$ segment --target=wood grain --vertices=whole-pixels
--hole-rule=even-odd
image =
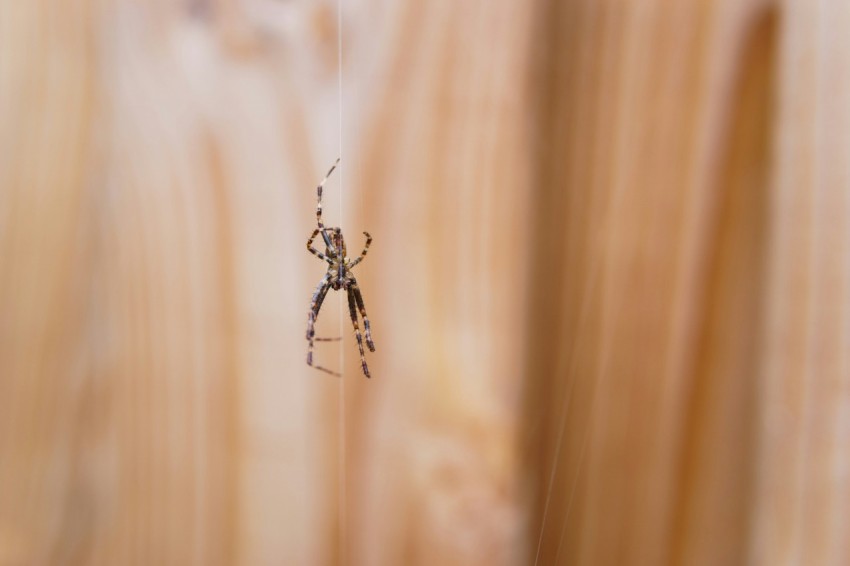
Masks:
[[[848,368],[850,209],[847,166],[850,8],[835,0],[554,1],[304,1],[253,0],[0,2],[0,564],[355,564],[466,565],[845,564],[848,559]],[[376,238],[368,257],[356,270],[378,347],[363,378],[344,304],[330,296],[319,319],[318,334],[346,338],[316,349],[323,364],[345,370],[341,380],[310,370],[304,362],[307,300],[325,268],[303,249],[314,223],[315,183],[341,153],[343,165],[325,188],[327,223],[342,226],[352,250],[366,229]]]

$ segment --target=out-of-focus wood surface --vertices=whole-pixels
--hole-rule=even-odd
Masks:
[[[850,522],[848,336],[850,325],[850,106],[850,9],[837,0],[552,1],[439,1],[342,0],[342,121],[340,130],[336,2],[224,0],[179,2],[86,1],[70,4],[0,1],[0,565],[61,564],[431,565],[524,564],[845,564],[850,558],[844,534]],[[325,189],[327,222],[341,225],[354,251],[365,229],[376,238],[368,257],[357,269],[378,351],[368,356],[373,379],[362,378],[347,314],[332,294],[319,320],[319,335],[346,337],[316,350],[324,366],[345,367],[342,381],[306,368],[304,334],[309,297],[325,269],[303,246],[315,222],[315,185],[341,150],[344,164]]]
[[[759,377],[762,343],[766,262],[770,249],[772,108],[775,85],[776,8],[761,2],[693,2],[671,7],[664,3],[634,5],[554,3],[539,25],[548,42],[536,73],[540,93],[538,186],[560,185],[571,190],[540,192],[536,215],[539,220],[535,281],[548,277],[553,291],[538,296],[531,318],[554,335],[531,345],[529,375],[555,373],[554,379],[538,381],[527,410],[530,424],[537,415],[550,451],[529,453],[529,460],[547,486],[546,471],[557,465],[548,513],[543,491],[531,531],[540,531],[540,564],[746,564],[754,541],[750,531],[758,503],[753,494],[759,442]],[[552,341],[562,346],[553,366]]]

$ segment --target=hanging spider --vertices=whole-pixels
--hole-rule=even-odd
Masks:
[[[347,256],[345,241],[340,227],[326,228],[322,220],[322,198],[323,186],[339,163],[338,158],[317,188],[317,204],[316,215],[318,227],[314,230],[307,243],[308,251],[329,264],[327,272],[317,287],[312,297],[308,319],[306,336],[308,343],[307,364],[320,370],[338,376],[342,374],[317,365],[313,366],[313,353],[314,341],[338,341],[342,338],[316,338],[314,326],[327,293],[330,289],[337,290],[343,289],[347,292],[349,311],[358,345],[362,369],[366,377],[370,377],[363,346],[363,341],[358,323],[357,314],[358,309],[363,320],[366,343],[370,351],[374,352],[375,348],[371,335],[370,323],[367,316],[361,292],[350,270],[362,261],[368,252],[372,239],[368,232],[363,232],[366,237],[365,245],[361,255],[352,261]],[[313,247],[313,242],[320,233],[326,247],[324,254]]]

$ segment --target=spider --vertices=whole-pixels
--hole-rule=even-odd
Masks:
[[[363,232],[366,238],[365,245],[360,256],[352,261],[347,256],[345,241],[340,227],[326,228],[322,220],[322,194],[324,185],[339,163],[338,158],[317,188],[317,200],[316,217],[318,226],[312,233],[307,242],[308,251],[329,264],[327,272],[318,285],[311,299],[306,336],[308,342],[307,365],[339,377],[341,374],[317,365],[313,365],[313,353],[314,341],[338,341],[342,338],[316,338],[314,327],[322,305],[327,293],[330,289],[337,290],[343,289],[347,292],[350,317],[353,325],[359,350],[362,371],[367,378],[371,377],[366,361],[357,315],[358,309],[363,321],[366,343],[370,351],[375,352],[375,346],[372,340],[370,324],[365,308],[361,292],[353,275],[351,269],[361,262],[368,253],[372,238],[368,232]],[[313,242],[320,233],[326,247],[324,254],[313,247]]]

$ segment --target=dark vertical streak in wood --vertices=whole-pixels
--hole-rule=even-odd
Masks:
[[[674,564],[746,564],[751,511],[753,507],[752,483],[756,462],[754,429],[757,412],[756,388],[763,321],[763,296],[766,289],[765,266],[773,150],[775,73],[777,51],[778,11],[773,5],[761,12],[743,38],[740,62],[730,94],[730,109],[716,186],[711,189],[718,194],[718,208],[708,240],[712,246],[707,258],[705,294],[693,368],[693,384],[684,422],[682,466],[674,533],[672,534]]]

